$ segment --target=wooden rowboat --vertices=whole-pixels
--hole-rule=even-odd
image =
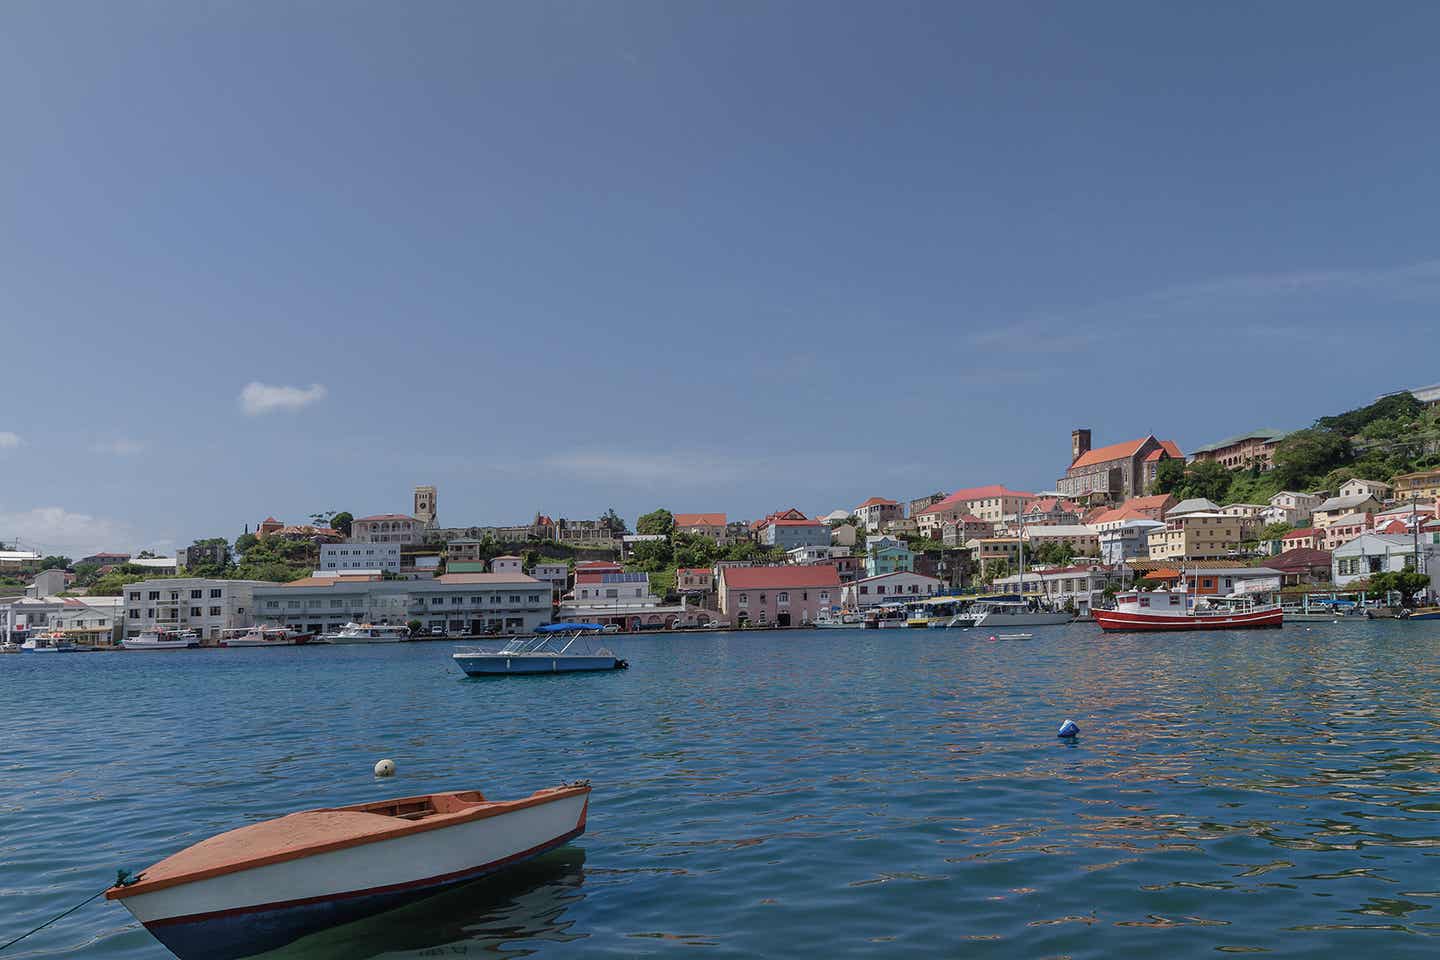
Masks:
[[[281,947],[307,934],[397,907],[561,846],[584,832],[590,787],[584,782],[542,790],[517,801],[487,801],[479,791],[452,792],[301,812],[219,834],[168,857],[141,873],[139,881],[109,889],[105,897],[119,901],[180,960],[234,960]]]

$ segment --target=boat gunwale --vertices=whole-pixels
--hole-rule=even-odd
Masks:
[[[434,814],[419,820],[410,821],[398,820],[394,828],[229,862],[152,880],[144,879],[145,871],[141,871],[139,880],[126,886],[113,886],[105,891],[106,900],[118,900],[285,862],[465,824],[577,796],[588,796],[592,787],[583,783],[541,789],[527,797],[508,801],[481,801],[468,810]],[[371,813],[366,808],[381,805],[429,801],[433,804],[435,798],[477,793],[471,790],[441,792],[339,807],[329,807],[298,811],[258,823],[265,823],[302,813],[354,812]],[[247,824],[202,840],[165,858],[175,857],[210,839],[259,824]]]

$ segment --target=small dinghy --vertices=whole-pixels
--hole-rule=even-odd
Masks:
[[[1000,634],[996,635],[996,639],[1004,641],[1020,641],[1033,639],[1033,634],[1029,633],[1010,633],[1008,634]]]
[[[525,799],[488,802],[479,791],[452,792],[296,813],[219,834],[166,858],[140,874],[138,881],[108,889],[106,898],[121,901],[144,927],[181,960],[237,960],[287,945],[304,935],[391,909],[559,847],[584,832],[590,787],[583,782],[538,791]]]

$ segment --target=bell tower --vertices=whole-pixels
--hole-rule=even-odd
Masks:
[[[414,488],[413,509],[412,515],[423,524],[426,529],[434,529],[437,525],[437,491],[434,485],[421,485]]]
[[[1072,431],[1072,464],[1091,449],[1091,430],[1087,428],[1079,428]]]

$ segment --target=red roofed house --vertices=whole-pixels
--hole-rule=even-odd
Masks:
[[[352,521],[350,542],[367,543],[387,542],[410,543],[420,543],[420,534],[423,524],[415,518],[407,515],[388,514],[357,518]]]
[[[676,513],[674,517],[674,531],[695,534],[706,537],[721,545],[727,543],[727,515],[723,513]]]
[[[1287,552],[1298,549],[1320,549],[1323,538],[1323,531],[1310,527],[1290,531],[1281,537],[1282,550]]]
[[[879,497],[871,497],[853,510],[853,514],[863,522],[868,532],[883,532],[890,523],[903,518],[903,508],[898,502]]]
[[[1163,522],[1165,514],[1178,503],[1172,494],[1160,494],[1142,497],[1133,497],[1127,500],[1118,507],[1101,510],[1087,514],[1086,523],[1097,528],[1101,532],[1111,529],[1117,529],[1130,520],[1151,520]]]
[[[933,537],[945,523],[955,522],[968,514],[985,522],[997,523],[1024,510],[1037,497],[1032,493],[1010,490],[999,483],[984,486],[957,490],[941,501],[920,511],[914,518],[920,534]]]
[[[713,586],[713,570],[707,567],[695,568],[682,568],[676,569],[676,592],[693,596],[709,593]]]
[[[1087,429],[1078,429],[1072,432],[1072,461],[1064,476],[1057,481],[1057,489],[1063,496],[1077,498],[1099,495],[1115,500],[1146,494],[1153,485],[1158,464],[1168,459],[1184,459],[1180,449],[1171,441],[1161,441],[1152,435],[1091,450],[1091,432]]]
[[[1302,547],[1288,550],[1264,561],[1266,566],[1281,572],[1283,585],[1321,584],[1330,582],[1332,554],[1326,551]]]
[[[813,622],[823,612],[841,602],[840,580],[835,567],[824,565],[783,565],[785,566],[723,567],[718,570],[717,583],[718,607],[721,613],[737,626],[744,624],[788,626]]]
[[[787,551],[797,547],[829,545],[831,541],[831,531],[824,521],[808,519],[797,509],[791,509],[770,515],[755,524],[756,541],[763,546],[779,547]]]

